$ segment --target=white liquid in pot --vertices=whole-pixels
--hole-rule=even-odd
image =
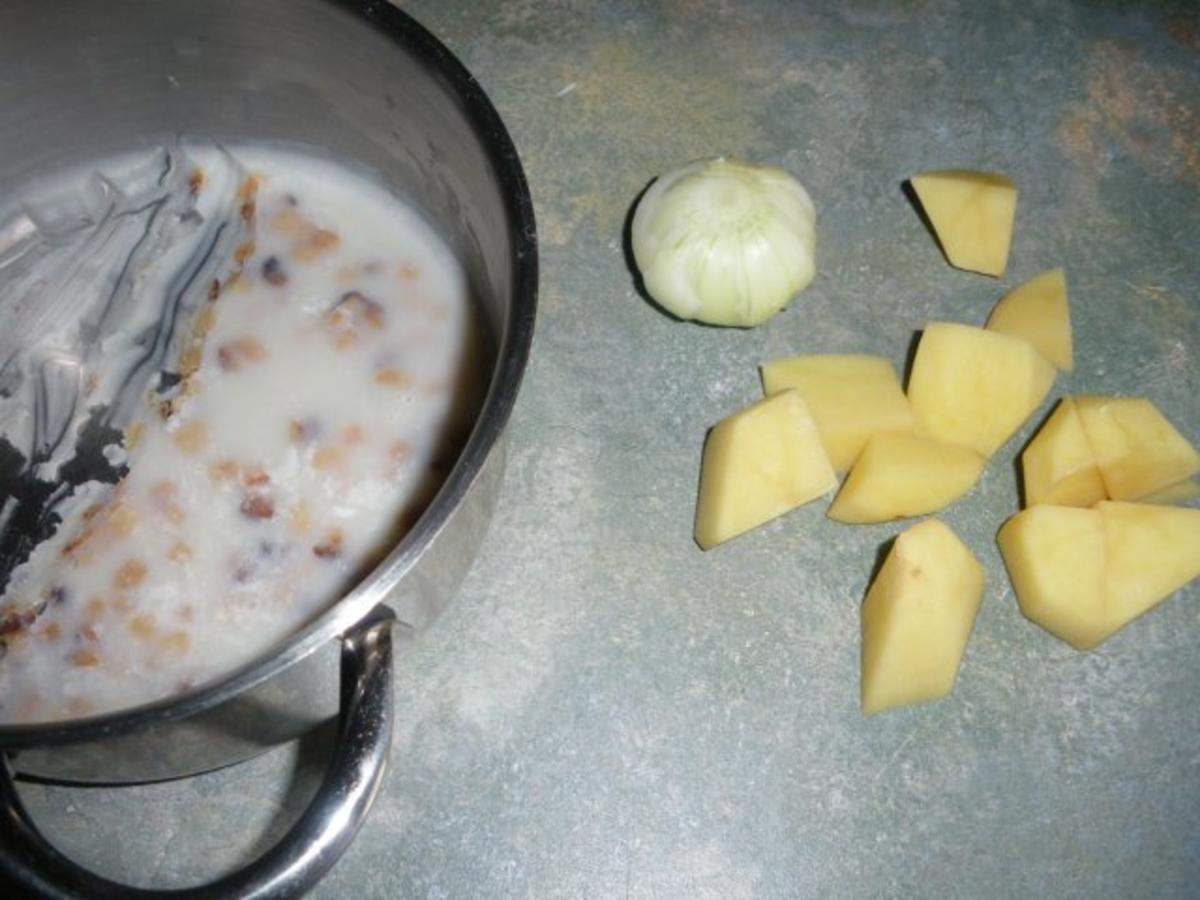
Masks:
[[[195,687],[256,658],[324,610],[403,534],[431,498],[473,418],[483,367],[462,274],[448,249],[414,212],[373,182],[336,165],[274,150],[200,148],[115,167],[122,173],[9,220],[0,237],[0,365],[8,361],[8,397],[0,397],[0,434],[27,457],[24,477],[53,482],[72,457],[80,430],[99,408],[126,439],[104,452],[129,472],[117,485],[89,482],[54,507],[64,520],[11,574],[0,607],[0,724],[74,718],[123,708]],[[35,332],[37,346],[3,346],[3,335]],[[18,503],[10,496],[0,514],[0,528],[13,527]],[[164,392],[163,370],[183,377]],[[46,401],[59,384],[67,399]]]

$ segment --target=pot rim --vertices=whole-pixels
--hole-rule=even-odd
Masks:
[[[419,521],[378,565],[336,603],[281,644],[214,681],[187,692],[100,715],[38,723],[0,725],[0,750],[99,740],[186,718],[221,704],[261,684],[305,658],[364,618],[409,572],[464,499],[508,421],[528,358],[534,329],[537,283],[537,235],[531,195],[514,143],[489,97],[457,57],[419,22],[385,0],[323,0],[360,17],[392,39],[447,82],[495,169],[508,225],[515,238],[514,268],[510,281],[513,299],[500,339],[491,381],[473,429],[449,476]]]

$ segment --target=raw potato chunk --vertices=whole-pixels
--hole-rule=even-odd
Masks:
[[[704,449],[695,524],[695,540],[705,550],[749,530],[835,489],[837,481],[811,416],[802,398],[794,391],[785,391],[736,413],[714,427]]]
[[[873,523],[926,514],[943,508],[969,491],[977,481],[985,465],[985,459],[970,449],[946,444],[916,435],[881,432],[871,438],[858,458],[827,513],[831,519],[850,524]]]
[[[950,264],[958,268],[1000,277],[1006,268],[1017,201],[1017,190],[1009,179],[999,174],[962,170],[944,170],[912,176],[911,184]]]
[[[1081,396],[1075,399],[1081,421],[1102,476],[1108,497],[1115,500],[1136,500],[1191,477],[1200,471],[1200,455],[1151,402],[1145,399],[1096,396]]]
[[[1062,400],[1022,453],[1021,460],[1024,485],[1025,505],[1049,504],[1063,506],[1090,507],[1107,497],[1101,473],[1073,399],[1068,397]]]
[[[957,323],[934,322],[927,326],[920,340],[909,381],[908,395],[914,414],[929,435],[943,442],[967,447],[987,457],[994,453],[1042,403],[1055,379],[1055,368],[1025,340]]]
[[[906,530],[896,540],[864,601],[862,612],[862,711],[867,714],[944,697],[952,691],[956,676],[980,603],[984,580],[983,569],[965,545],[942,523],[932,518]]]
[[[1060,267],[1041,274],[1021,285],[1002,298],[994,309],[987,323],[988,329],[1028,340],[1061,371],[1073,370],[1073,345],[1065,273]]]
[[[1095,648],[1113,632],[1107,612],[1105,569],[1105,533],[1102,518],[1096,510],[1059,506],[1042,505],[1029,508],[1008,520],[999,531],[998,544],[1022,613],[1033,622],[1080,650]]]
[[[770,396],[787,389],[795,389],[801,394],[810,409],[833,467],[839,474],[849,469],[871,435],[878,431],[910,432],[916,430],[916,422],[891,362],[883,357],[867,355],[812,355],[777,360],[763,365],[762,372],[765,393]]]
[[[1120,502],[1101,502],[1096,508],[1103,522],[1106,545],[1108,618],[1114,632],[1142,614],[1200,575],[1200,510],[1148,504]]]
[[[1031,507],[1009,520],[1001,529],[997,539],[1023,615],[1082,651],[1094,647],[1200,575],[1200,510],[1135,503],[1103,501],[1090,510],[1050,506]]]

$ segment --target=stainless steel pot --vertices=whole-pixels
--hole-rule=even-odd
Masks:
[[[383,775],[391,732],[391,661],[393,631],[406,640],[438,614],[461,579],[489,520],[503,463],[503,433],[529,351],[535,314],[536,238],[531,202],[519,160],[499,117],[478,84],[444,46],[406,15],[377,0],[59,0],[5,0],[0,18],[0,199],[41,175],[183,136],[222,140],[288,142],[369,167],[425,213],[460,256],[492,339],[493,374],[479,419],[454,469],[421,521],[364,581],[285,645],[219,681],[189,694],[111,715],[44,726],[0,727],[0,874],[29,891],[56,896],[150,896],[98,878],[56,853],[31,822],[13,786],[14,772],[74,782],[139,782],[178,777],[237,762],[334,720],[340,736],[325,782],[288,837],[247,869],[182,896],[280,896],[303,891],[327,871],[358,829]]]

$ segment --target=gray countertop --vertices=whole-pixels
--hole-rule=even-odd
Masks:
[[[538,898],[1029,897],[1196,897],[1200,886],[1200,588],[1195,584],[1091,654],[1077,653],[1021,618],[993,541],[998,524],[1018,507],[1012,459],[1032,424],[997,454],[974,492],[942,515],[987,566],[987,591],[953,696],[939,703],[864,719],[858,712],[859,607],[878,548],[902,526],[848,527],[827,521],[818,502],[706,554],[690,538],[702,438],[712,423],[761,396],[756,366],[772,356],[808,352],[878,352],[902,365],[913,332],[935,317],[980,324],[1002,291],[1056,264],[1067,267],[1076,329],[1077,369],[1059,379],[1052,396],[1087,391],[1150,395],[1193,442],[1200,434],[1200,12],[1194,4],[950,0],[787,3],[746,0],[491,0],[475,3],[404,2],[475,73],[507,121],[531,180],[542,244],[541,308],[531,365],[512,424],[507,475],[497,515],[473,571],[449,611],[397,665],[398,730],[385,789],[359,838],[315,894],[324,897]],[[636,292],[622,235],[632,201],[653,176],[687,160],[724,153],[787,166],[809,187],[819,208],[818,276],[810,290],[769,324],[749,332],[707,328],[669,320]],[[303,745],[189,781],[128,788],[22,787],[31,811],[67,852],[105,874],[142,884],[187,885],[226,870],[276,838],[303,806],[323,766],[320,748]],[[1022,190],[1008,274],[1001,282],[949,269],[899,187],[917,171],[956,165],[1006,171]]]

